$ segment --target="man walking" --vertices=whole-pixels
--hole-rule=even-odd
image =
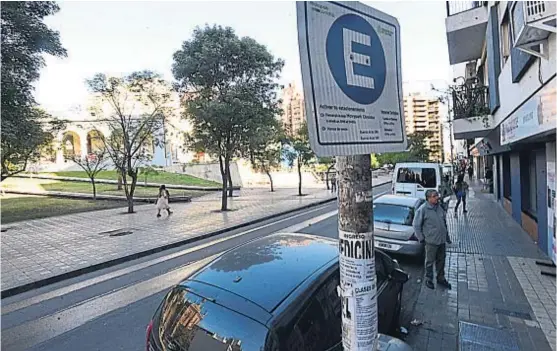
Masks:
[[[435,190],[428,190],[426,193],[426,201],[416,212],[413,222],[413,226],[417,237],[421,243],[425,242],[426,264],[425,262],[426,279],[425,283],[428,288],[433,289],[435,288],[433,281],[433,266],[435,262],[437,274],[437,284],[451,290],[451,284],[446,280],[445,275],[446,243],[451,243],[448,233],[446,218],[446,212],[439,203],[439,193]]]
[[[471,182],[473,180],[473,176],[474,170],[472,164],[470,164],[468,168],[469,181]]]
[[[331,180],[331,193],[335,193],[337,189],[337,183],[336,174],[333,174]]]

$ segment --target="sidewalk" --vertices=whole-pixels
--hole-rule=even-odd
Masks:
[[[169,217],[156,218],[156,211],[152,205],[137,206],[134,214],[123,214],[124,209],[115,209],[82,213],[56,217],[13,223],[2,227],[1,245],[1,287],[3,293],[7,290],[81,270],[110,261],[197,237],[224,229],[247,224],[260,219],[314,204],[321,203],[334,198],[330,191],[323,189],[304,189],[305,196],[301,197],[297,196],[297,189],[278,189],[273,194],[266,188],[236,190],[240,196],[229,199],[230,212],[220,213],[220,192],[193,199],[191,203],[181,203],[171,204],[174,214]],[[376,186],[391,181],[388,177],[374,179]]]
[[[540,274],[540,267],[535,264],[536,259],[547,259],[521,227],[497,204],[487,195],[480,192],[479,187],[472,187],[468,201],[468,214],[454,218],[454,198],[451,204],[448,220],[449,230],[453,243],[448,250],[446,265],[447,278],[452,285],[452,290],[448,291],[438,288],[431,290],[422,285],[414,313],[414,318],[424,323],[419,326],[410,326],[407,341],[415,351],[492,350],[555,351],[556,291],[555,278]],[[415,279],[406,284],[417,284]]]

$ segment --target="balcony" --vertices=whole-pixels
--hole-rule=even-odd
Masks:
[[[453,117],[453,130],[455,139],[466,139],[486,136],[494,126],[493,117],[490,113],[489,102],[489,92],[488,87],[466,84],[452,87]]]
[[[481,1],[446,1],[447,18],[445,20],[450,64],[453,65],[478,59],[481,57],[488,21],[488,13],[487,2]]]

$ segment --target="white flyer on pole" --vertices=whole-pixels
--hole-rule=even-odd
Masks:
[[[372,233],[351,233],[339,230],[340,272],[341,277],[340,290],[343,311],[342,318],[343,349],[349,351],[369,350],[373,348],[377,338],[377,309],[375,259]]]

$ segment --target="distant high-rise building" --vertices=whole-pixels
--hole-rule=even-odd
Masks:
[[[302,93],[297,89],[296,85],[292,83],[283,89],[282,94],[282,114],[281,118],[283,126],[287,134],[292,135],[298,132],[305,120],[304,98]]]
[[[416,93],[404,96],[404,111],[406,131],[407,135],[419,132],[430,132],[428,137],[425,140],[425,146],[432,151],[431,156],[431,161],[442,162],[443,156],[443,131],[439,108],[440,108],[440,103],[437,99],[433,99]]]

